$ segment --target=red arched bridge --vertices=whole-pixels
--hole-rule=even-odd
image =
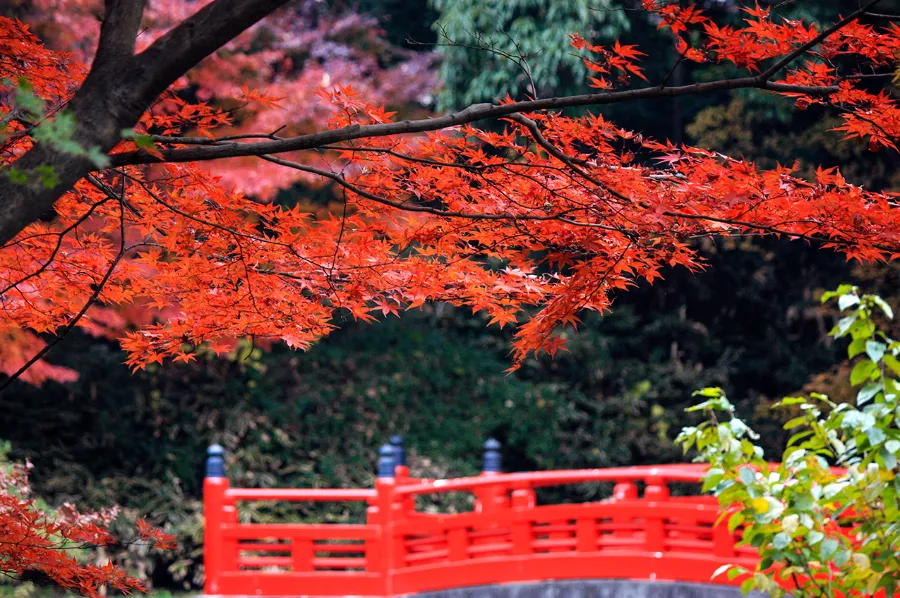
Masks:
[[[739,596],[725,575],[711,576],[725,564],[738,564],[752,569],[757,561],[755,549],[735,546],[738,536],[717,523],[720,511],[716,498],[701,495],[671,496],[670,483],[699,484],[703,474],[702,465],[672,465],[500,474],[499,443],[486,442],[483,472],[480,476],[445,480],[410,478],[399,439],[393,445],[382,446],[377,480],[374,489],[233,489],[225,476],[222,447],[210,447],[204,488],[205,530],[205,594],[214,595],[313,596],[393,596],[488,585],[534,583],[556,580],[634,580],[712,584],[705,595]],[[238,523],[237,504],[244,501],[354,501],[367,504],[365,524]],[[603,500],[574,504],[537,504],[535,491],[539,488],[601,482],[612,483],[612,494]],[[449,492],[474,494],[474,509],[469,512],[437,514],[417,510],[417,502],[444,498]],[[659,595],[644,591],[625,595]],[[668,595],[702,595],[682,592]]]

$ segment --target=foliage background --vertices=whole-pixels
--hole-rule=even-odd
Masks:
[[[33,486],[51,502],[73,501],[87,508],[119,503],[179,535],[181,548],[163,562],[140,552],[116,555],[161,588],[188,589],[202,582],[200,487],[205,446],[219,441],[229,450],[228,467],[233,484],[253,486],[355,486],[372,484],[377,447],[395,432],[405,435],[414,473],[434,477],[477,473],[482,442],[492,435],[502,441],[506,470],[596,467],[681,460],[673,438],[689,419],[682,410],[691,403],[691,390],[721,385],[771,449],[785,444],[779,420],[767,410],[772,400],[810,385],[842,398],[840,351],[826,337],[836,313],[817,302],[820,292],[849,280],[897,305],[900,298],[900,270],[895,266],[855,266],[830,253],[785,241],[717,239],[701,246],[710,266],[698,275],[674,270],[655,286],[641,285],[622,295],[609,316],[588,315],[581,331],[571,335],[570,354],[527,362],[521,370],[507,375],[509,333],[442,304],[369,326],[349,323],[305,354],[277,346],[265,351],[243,344],[231,358],[152,368],[132,376],[122,364],[124,356],[115,344],[73,333],[50,360],[80,372],[78,382],[35,387],[19,384],[0,397],[0,437],[13,443],[12,457],[34,461]],[[436,18],[453,40],[498,24],[510,32],[530,59],[540,95],[555,95],[580,90],[581,68],[563,46],[567,32],[590,33],[595,40],[632,39],[647,53],[648,78],[659,81],[673,60],[671,42],[639,13],[610,9],[614,2],[476,1],[364,0],[357,10],[380,17],[387,40],[429,52],[431,48],[404,41],[437,42]],[[764,166],[797,158],[804,165],[839,165],[848,179],[877,188],[897,187],[897,159],[839,143],[820,113],[804,113],[762,94],[734,93],[711,97],[613,107],[603,113],[619,124],[662,138],[686,141],[759,160]],[[526,90],[518,68],[471,49],[441,46],[443,88],[434,92],[440,105],[450,108]],[[341,520],[360,516],[353,511],[252,512],[259,519],[289,516]],[[284,203],[328,204],[328,193],[296,187],[277,198]],[[805,17],[831,18],[854,2],[804,3]],[[703,65],[676,69],[674,76],[684,83],[718,75],[723,67]],[[739,18],[733,2],[715,2],[720,17]],[[898,3],[884,2],[885,13]]]

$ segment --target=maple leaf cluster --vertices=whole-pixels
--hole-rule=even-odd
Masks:
[[[0,575],[18,578],[48,579],[59,586],[92,597],[101,596],[101,589],[115,589],[125,593],[145,590],[143,583],[110,563],[100,564],[87,561],[84,557],[87,550],[114,545],[118,541],[106,528],[119,514],[117,509],[96,513],[80,513],[72,504],[65,504],[55,510],[40,506],[31,493],[27,477],[32,464],[27,463],[0,464]],[[162,550],[174,549],[174,537],[163,533],[143,520],[137,522],[138,540]]]
[[[178,88],[168,90],[134,128],[145,140],[125,140],[109,155],[113,166],[85,178],[56,202],[54,221],[34,223],[0,251],[0,332],[27,331],[58,336],[76,324],[96,330],[116,329],[107,323],[119,309],[142,309],[121,342],[136,369],[168,358],[189,361],[203,345],[222,352],[238,337],[284,341],[301,349],[333,330],[336,317],[344,314],[367,321],[440,300],[487,314],[492,324],[517,326],[512,367],[534,352],[554,353],[564,347],[559,328],[578,324],[582,310],[609,310],[613,294],[642,279],[653,281],[668,267],[702,268],[692,240],[701,236],[769,234],[811,242],[861,260],[890,260],[900,255],[897,200],[850,184],[834,169],[820,169],[814,181],[798,177],[798,165],[767,169],[711,150],[656,141],[619,128],[599,115],[567,116],[552,110],[567,98],[518,102],[510,98],[490,109],[503,125],[500,129],[477,126],[477,105],[447,120],[395,121],[393,114],[351,84],[317,87],[318,109],[328,114],[322,134],[233,134],[236,122],[260,125],[261,114],[222,107],[220,102],[190,102]],[[598,93],[567,100],[574,106],[748,87],[779,93],[800,105],[840,109],[844,122],[837,131],[867,140],[872,148],[893,148],[900,129],[896,102],[885,93],[860,84],[861,72],[892,70],[900,48],[900,28],[861,24],[857,15],[826,27],[776,19],[768,9],[748,9],[744,27],[718,27],[696,7],[645,3],[676,36],[701,40],[682,59],[728,62],[749,72],[746,77],[684,87],[613,88],[645,77],[639,63],[643,54],[631,44],[593,45],[573,33],[572,44],[584,53]],[[229,157],[335,186],[341,206],[337,213],[323,215],[267,204],[204,163],[219,164]],[[20,23],[3,19],[2,38],[22,40],[9,47],[8,73],[42,80],[33,87],[50,105],[62,105],[78,86],[84,71],[74,56],[45,49]],[[268,93],[243,85],[236,94],[247,102],[264,105],[266,124],[276,124],[279,104]],[[34,143],[28,134],[14,135],[3,146],[3,160],[10,165]],[[526,320],[524,308],[539,308]]]

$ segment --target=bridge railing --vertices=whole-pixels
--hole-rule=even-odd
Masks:
[[[716,523],[721,513],[716,499],[706,496],[670,496],[669,483],[699,483],[704,472],[701,465],[682,465],[501,474],[499,444],[490,440],[486,445],[482,475],[448,480],[427,480],[409,477],[400,445],[382,447],[375,489],[231,489],[225,474],[222,447],[210,447],[205,484],[205,593],[234,595],[389,596],[472,585],[557,579],[607,578],[729,583],[725,576],[711,577],[722,564],[756,565],[754,550],[735,547],[737,536]],[[282,524],[238,523],[237,504],[242,501],[317,501],[366,502],[365,524]],[[613,483],[612,495],[603,500],[583,503],[539,504],[535,492],[538,488],[600,482]],[[428,513],[416,509],[416,497],[438,499],[451,492],[473,494],[474,510],[460,513]]]

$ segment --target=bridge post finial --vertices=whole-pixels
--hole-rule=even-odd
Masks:
[[[213,444],[207,448],[207,454],[205,476],[207,478],[226,478],[224,462],[224,456],[225,452],[223,447],[218,444]]]
[[[396,449],[390,444],[384,444],[379,450],[379,455],[377,471],[377,476],[380,478],[394,478],[395,474],[396,459]]]
[[[485,473],[500,473],[502,470],[502,460],[500,451],[501,447],[500,442],[493,438],[486,440],[484,445],[483,462],[483,467],[482,471]]]
[[[403,436],[395,435],[390,438],[390,445],[394,447],[394,460],[396,466],[405,466],[406,464]]]

